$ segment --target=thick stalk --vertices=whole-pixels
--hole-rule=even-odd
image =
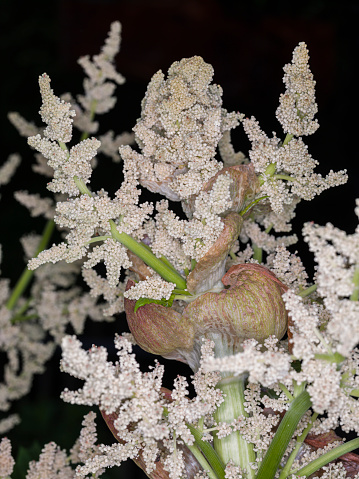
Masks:
[[[224,422],[230,424],[236,419],[241,416],[247,416],[244,406],[245,400],[244,396],[245,384],[245,376],[233,377],[226,373],[222,373],[222,379],[217,386],[221,389],[224,394],[225,400],[214,413],[214,418],[217,423]],[[222,460],[225,465],[231,460],[244,471],[246,471],[248,479],[254,479],[255,473],[249,464],[256,462],[256,458],[252,444],[246,442],[239,432],[237,431],[219,440],[214,433],[214,448]],[[233,347],[223,334],[213,334],[211,337],[215,344],[214,351],[215,357],[224,357],[234,353]]]
[[[241,469],[247,473],[246,477],[249,479],[255,477],[255,471],[250,467],[250,463],[254,463],[256,459],[252,444],[246,442],[239,432],[237,431],[221,439],[214,436],[214,447],[225,464],[230,460],[241,467]],[[216,411],[214,415],[215,420],[219,423],[221,422],[230,423],[242,415],[247,416],[244,407],[244,399],[245,380],[243,376],[234,378],[226,378],[219,384],[221,389],[226,396],[224,401]],[[229,382],[224,381],[229,380]]]

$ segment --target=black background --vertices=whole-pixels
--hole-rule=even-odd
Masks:
[[[166,72],[171,63],[184,57],[199,55],[214,66],[214,81],[223,87],[224,108],[255,116],[268,135],[273,131],[284,136],[275,117],[279,94],[284,91],[282,66],[291,61],[292,51],[301,40],[306,42],[310,52],[310,65],[317,83],[318,118],[321,127],[313,136],[306,139],[311,155],[321,163],[317,170],[323,174],[344,168],[348,169],[349,179],[347,184],[325,192],[310,203],[303,202],[299,205],[294,223],[295,230],[299,235],[303,222],[308,221],[324,224],[329,221],[352,234],[357,223],[354,213],[354,201],[358,194],[358,160],[357,145],[358,79],[357,75],[359,2],[320,1],[294,2],[255,0],[251,2],[208,0],[135,0],[131,1],[69,0],[21,2],[17,0],[1,0],[0,7],[1,87],[0,91],[1,163],[13,152],[20,152],[23,158],[21,166],[11,184],[2,188],[0,230],[4,256],[2,268],[3,275],[15,282],[24,267],[18,237],[25,232],[42,230],[43,220],[30,218],[26,210],[12,199],[12,190],[24,189],[46,195],[46,179],[31,173],[32,153],[7,120],[7,111],[18,111],[26,118],[40,124],[38,113],[40,104],[37,77],[46,71],[52,79],[52,87],[57,95],[69,90],[75,95],[82,92],[82,71],[76,61],[79,56],[98,53],[112,21],[120,19],[123,29],[121,50],[117,58],[118,69],[127,79],[126,84],[117,88],[118,101],[114,111],[100,119],[101,134],[111,128],[117,134],[125,130],[130,131],[140,114],[140,103],[152,74],[161,69]],[[57,372],[59,355],[49,364],[48,373],[36,380],[31,396],[17,406],[29,421],[12,432],[16,452],[21,441],[28,448],[37,436],[39,445],[56,438],[62,447],[68,447],[79,430],[81,408],[75,406],[63,409],[58,393],[69,380]],[[115,191],[121,182],[121,165],[114,165],[104,157],[94,175],[94,187]],[[110,344],[114,331],[124,331],[126,327],[124,319],[119,317],[115,324],[92,327],[84,338],[85,343]],[[235,147],[247,153],[250,145],[239,126],[233,136]],[[297,247],[309,270],[313,270],[312,260],[305,243]],[[69,419],[58,424],[59,409]],[[38,430],[31,431],[31,422],[37,417]],[[134,474],[132,469],[122,474]]]

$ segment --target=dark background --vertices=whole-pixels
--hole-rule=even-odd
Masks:
[[[40,105],[37,78],[43,72],[49,73],[56,95],[70,90],[75,95],[82,92],[83,73],[76,61],[79,56],[98,53],[112,21],[120,20],[123,26],[121,51],[117,58],[118,69],[128,81],[117,90],[118,101],[114,111],[100,119],[101,133],[111,128],[117,134],[125,130],[130,131],[140,113],[140,104],[151,76],[159,69],[166,72],[171,63],[184,57],[199,55],[214,66],[214,81],[223,87],[224,108],[255,116],[268,135],[275,130],[279,136],[283,136],[275,116],[279,95],[284,91],[282,66],[291,61],[292,51],[300,41],[306,41],[311,55],[310,63],[317,85],[318,118],[321,127],[313,136],[306,139],[311,155],[321,163],[317,170],[324,175],[331,170],[347,169],[350,177],[347,184],[325,192],[310,203],[301,202],[294,225],[298,234],[304,221],[314,221],[322,225],[329,221],[338,227],[352,233],[357,223],[354,213],[354,201],[358,194],[357,121],[358,101],[357,84],[359,1],[309,1],[295,2],[256,0],[250,2],[209,0],[69,0],[21,2],[17,0],[2,0],[0,4],[1,92],[0,104],[1,140],[1,164],[11,152],[20,152],[23,158],[22,164],[11,184],[2,188],[0,231],[4,250],[3,275],[15,282],[24,267],[18,237],[26,231],[41,231],[44,223],[41,219],[31,219],[25,209],[12,200],[12,190],[25,189],[46,195],[46,180],[31,173],[32,153],[5,117],[8,111],[18,111],[26,118],[40,124],[38,113]],[[51,440],[58,440],[61,447],[69,447],[78,432],[83,409],[76,406],[64,407],[57,398],[68,379],[57,374],[59,355],[49,365],[47,374],[36,380],[31,396],[17,406],[27,420],[12,433],[16,453],[20,444],[37,448]],[[94,185],[114,192],[121,181],[121,165],[112,165],[109,159],[103,159],[94,176]],[[91,325],[84,343],[110,344],[114,331],[126,330],[124,319],[118,319],[115,325],[104,325],[96,330]],[[247,153],[250,144],[239,126],[233,136],[235,147]],[[311,272],[314,268],[305,243],[298,249]],[[58,423],[59,410],[67,419]],[[37,431],[31,431],[31,423],[36,419]],[[123,474],[134,474],[133,470],[123,469]],[[34,446],[35,436],[39,444]]]

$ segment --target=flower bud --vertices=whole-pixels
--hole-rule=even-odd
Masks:
[[[287,290],[286,286],[277,279],[273,273],[263,266],[256,264],[242,264],[233,266],[223,277],[222,282],[226,288],[217,294],[211,292],[204,294],[188,305],[185,309],[182,316],[185,320],[195,321],[196,334],[200,333],[205,336],[207,332],[215,331],[231,337],[237,342],[241,343],[245,339],[254,339],[261,343],[272,334],[281,339],[284,335],[287,328],[288,315],[281,295]]]
[[[172,308],[169,308],[153,303],[143,305],[134,312],[136,301],[125,298],[124,303],[128,325],[137,343],[142,349],[153,354],[157,354],[174,359],[180,359],[175,356],[170,355],[177,350],[188,349],[192,349],[194,338],[194,328],[190,321],[187,322],[183,321],[182,316]],[[130,279],[126,287],[126,291],[136,284]]]
[[[144,305],[134,312],[135,301],[125,299],[125,309],[130,330],[139,346],[151,353],[186,362],[193,370],[197,369],[199,361],[201,339],[205,337],[226,345],[227,354],[232,354],[241,350],[241,345],[244,340],[253,338],[261,343],[271,335],[275,335],[279,340],[283,337],[287,328],[288,316],[282,297],[287,288],[273,273],[263,266],[256,264],[242,264],[231,267],[221,280],[225,288],[219,292],[207,292],[192,301],[184,310],[182,315],[171,308],[167,308],[153,303]],[[134,284],[129,282],[128,287]]]

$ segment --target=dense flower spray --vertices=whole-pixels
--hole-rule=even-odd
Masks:
[[[284,67],[285,90],[276,113],[285,137],[268,137],[255,119],[223,109],[221,86],[212,83],[213,68],[200,57],[185,58],[171,65],[166,76],[160,71],[153,76],[142,103],[142,112],[131,134],[109,132],[94,138],[100,126],[95,117],[113,108],[115,87],[125,82],[113,64],[120,45],[120,24],[115,21],[100,55],[79,59],[86,75],[83,95],[57,97],[46,73],[39,77],[42,102],[40,114],[46,128],[38,128],[15,113],[9,114],[12,122],[36,152],[36,171],[51,177],[47,188],[55,194],[54,200],[19,191],[15,197],[29,208],[32,215],[43,215],[49,220],[42,238],[27,238],[24,242],[29,268],[11,293],[7,280],[0,282],[1,312],[0,346],[9,357],[0,391],[0,408],[5,412],[12,401],[27,392],[34,374],[42,371],[57,342],[62,344],[61,370],[84,381],[81,389],[61,393],[64,401],[98,407],[117,442],[111,445],[98,444],[94,411],[84,417],[82,431],[69,456],[53,442],[45,446],[38,462],[31,463],[27,477],[99,477],[108,469],[130,458],[152,478],[265,479],[311,477],[359,477],[358,456],[349,452],[359,446],[359,438],[346,443],[332,432],[339,424],[345,432],[359,432],[358,382],[359,354],[356,345],[359,341],[359,229],[351,236],[329,225],[322,227],[307,223],[302,231],[319,267],[311,284],[299,257],[286,249],[297,241],[290,227],[297,204],[347,180],[346,171],[330,172],[324,177],[314,171],[318,162],[311,157],[302,137],[317,131],[315,88],[306,45],[301,43],[294,49],[292,62]],[[81,334],[86,316],[96,320],[110,319],[125,310],[131,334],[116,336],[117,363],[108,362],[106,348],[95,345],[86,352],[75,335],[64,334],[70,324],[75,334]],[[195,397],[189,398],[187,379],[178,375],[171,391],[162,387],[163,367],[158,361],[148,372],[142,372],[133,352],[134,343],[154,354],[186,363],[192,368]],[[91,178],[100,151],[123,165],[123,181],[112,197],[104,190],[92,191]],[[252,145],[247,157],[232,147],[230,131],[241,123]],[[0,444],[0,477],[10,476],[12,470],[11,445],[6,438]],[[0,184],[6,184],[20,160],[12,155],[0,171]],[[163,196],[156,204],[140,201],[142,187]],[[47,248],[54,224],[62,230],[64,240]],[[91,292],[71,286],[80,271]],[[11,415],[0,423],[2,432],[14,425],[19,419]],[[183,212],[181,218],[171,210],[171,202],[180,202]],[[24,288],[34,274],[30,297],[25,299]],[[79,141],[71,146],[74,127],[82,133]],[[100,275],[99,262],[105,264],[106,276]],[[19,353],[24,366],[20,372]]]

